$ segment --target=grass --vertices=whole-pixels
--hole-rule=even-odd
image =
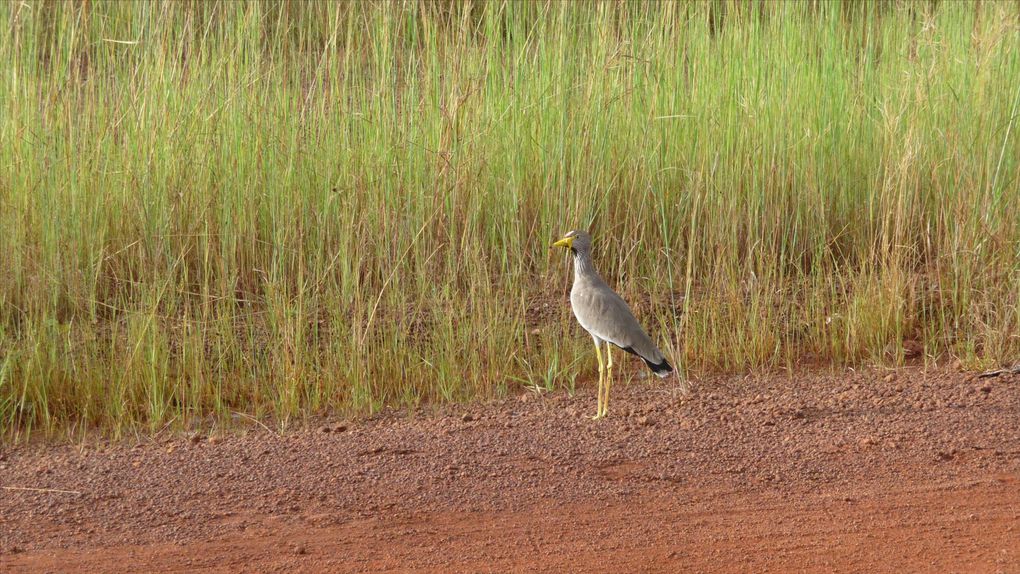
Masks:
[[[1020,357],[1020,11],[1014,2],[517,3],[10,2],[0,6],[0,418],[5,437],[149,431],[238,413],[283,424],[316,413],[355,413],[503,396],[523,387],[568,388],[594,373],[589,340],[573,323],[567,304],[571,267],[547,245],[568,228],[590,228],[601,273],[632,302],[643,322],[686,373],[794,367],[806,359],[837,365],[901,363],[906,345],[919,344],[928,363],[954,356],[975,367]]]

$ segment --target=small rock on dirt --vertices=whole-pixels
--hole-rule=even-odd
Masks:
[[[475,420],[475,418],[472,414],[468,413],[465,413],[462,417],[462,421],[465,422],[470,422],[474,420]]]

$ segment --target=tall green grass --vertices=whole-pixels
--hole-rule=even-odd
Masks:
[[[956,356],[975,366],[1020,358],[1020,10],[1015,2],[469,3],[97,2],[9,2],[0,6],[0,429],[15,440],[34,430],[75,435],[96,427],[115,434],[240,413],[285,422],[312,412],[358,412],[500,396],[523,386],[562,387],[588,380],[595,368],[588,338],[574,325],[566,302],[572,268],[548,243],[570,228],[590,228],[595,238],[597,264],[686,373],[794,367],[805,362],[898,364],[914,342],[929,362]]]

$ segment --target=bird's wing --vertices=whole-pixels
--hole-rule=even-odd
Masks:
[[[590,286],[572,295],[572,305],[579,323],[590,333],[623,349],[636,354],[646,360],[658,364],[665,358],[641,326],[625,301],[607,286]]]

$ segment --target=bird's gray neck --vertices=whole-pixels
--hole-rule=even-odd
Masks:
[[[584,251],[576,251],[573,253],[575,276],[575,281],[582,277],[587,278],[600,278],[592,263],[590,252]]]

